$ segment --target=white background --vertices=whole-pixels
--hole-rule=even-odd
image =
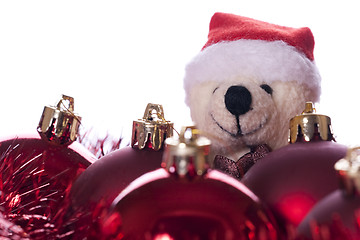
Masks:
[[[75,1],[0,1],[0,78],[1,84],[0,101],[1,111],[0,136],[18,133],[35,132],[44,105],[55,104],[63,93],[75,97],[75,111],[83,117],[83,127],[94,128],[100,135],[108,134],[130,138],[132,121],[141,117],[148,102],[163,104],[166,119],[174,121],[177,130],[183,125],[191,123],[188,109],[184,102],[182,83],[185,65],[198,53],[207,40],[209,20],[215,11],[232,13],[291,27],[310,27],[315,37],[315,59],[323,79],[321,103],[316,105],[318,113],[329,115],[332,119],[333,129],[338,141],[348,145],[360,145],[359,115],[360,47],[360,15],[357,1],[316,1],[312,0],[292,1],[226,1],[193,0],[171,1]]]

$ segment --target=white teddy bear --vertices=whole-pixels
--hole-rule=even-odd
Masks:
[[[314,47],[314,38],[309,28],[293,28],[280,26],[236,15],[223,13],[215,13],[210,22],[210,29],[207,42],[199,54],[187,65],[184,81],[184,87],[186,95],[186,103],[190,109],[192,119],[198,128],[208,137],[212,140],[212,147],[215,158],[214,163],[215,167],[239,178],[246,172],[251,165],[268,152],[288,144],[289,119],[302,112],[306,101],[318,102],[320,97],[320,76],[314,61],[313,51]]]

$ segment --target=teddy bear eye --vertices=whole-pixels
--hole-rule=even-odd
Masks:
[[[270,86],[266,84],[262,84],[260,87],[269,94],[272,95],[273,91],[273,90]]]
[[[219,87],[216,87],[213,91],[214,94]]]

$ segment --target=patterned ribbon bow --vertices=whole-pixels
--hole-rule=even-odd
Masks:
[[[216,155],[214,161],[214,169],[220,170],[221,171],[235,178],[240,179],[241,179],[246,172],[260,159],[267,155],[271,150],[267,145],[264,144],[253,147],[251,147],[250,152],[244,155],[237,161],[233,161],[233,160],[221,155]]]

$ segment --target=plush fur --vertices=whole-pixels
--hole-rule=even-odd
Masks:
[[[314,91],[315,102],[319,100],[321,79],[317,68],[313,61],[312,61],[294,47],[288,45],[282,41],[274,41],[270,42],[261,40],[254,40],[240,39],[240,40],[228,42],[220,42],[206,48],[197,55],[186,67],[186,74],[184,80],[184,87],[187,94],[193,85],[206,81],[223,82],[241,76],[256,79],[270,84],[275,81],[295,81],[307,85],[310,90]],[[189,106],[188,94],[185,101]]]
[[[241,39],[233,42],[220,42],[206,48],[201,52],[187,65],[184,86],[186,93],[186,102],[190,108],[191,116],[196,126],[212,140],[213,154],[223,155],[236,160],[249,151],[250,147],[262,144],[266,144],[274,150],[288,143],[289,120],[302,112],[306,101],[318,102],[320,94],[320,76],[314,63],[302,53],[295,48],[281,41],[245,40]],[[249,112],[237,116],[230,112],[226,106],[225,95],[231,86],[241,86],[247,89],[251,95],[251,103]]]

